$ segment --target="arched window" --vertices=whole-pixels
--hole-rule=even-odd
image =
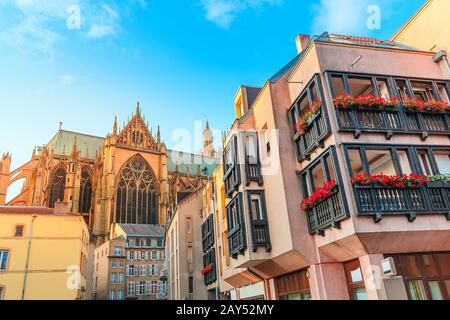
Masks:
[[[116,211],[116,223],[139,224],[157,224],[157,208],[156,181],[153,172],[146,162],[141,157],[137,156],[130,160],[122,170],[119,176],[119,180],[117,188]]]
[[[63,201],[64,199],[64,193],[66,177],[66,172],[64,168],[60,167],[61,168],[57,169],[52,178],[50,186],[49,205],[50,208],[54,208],[55,204],[58,200]]]
[[[91,208],[92,188],[92,182],[91,177],[88,170],[87,169],[83,169],[81,175],[80,186],[79,207],[79,212],[82,213],[89,213]]]

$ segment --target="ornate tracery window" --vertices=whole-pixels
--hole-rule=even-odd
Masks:
[[[61,168],[57,169],[52,178],[50,186],[49,203],[49,207],[54,209],[55,205],[55,204],[58,200],[63,201],[64,199],[64,193],[66,177],[66,171],[63,167],[59,167]]]
[[[121,171],[117,188],[116,211],[116,223],[139,224],[157,224],[157,205],[156,180],[152,170],[142,157],[137,156],[130,160]]]
[[[84,168],[81,173],[80,186],[79,207],[79,212],[82,213],[89,213],[91,208],[92,190],[92,181],[91,176],[89,172],[86,168]]]

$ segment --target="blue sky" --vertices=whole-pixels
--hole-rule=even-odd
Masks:
[[[424,0],[320,0],[312,1],[290,0],[103,0],[0,0],[0,108],[1,114],[0,137],[0,152],[9,151],[13,154],[13,168],[30,159],[33,146],[46,144],[57,130],[59,121],[63,122],[64,129],[103,136],[112,129],[114,115],[118,116],[120,124],[130,116],[138,99],[151,127],[161,126],[163,139],[170,148],[176,144],[172,139],[172,132],[178,128],[193,130],[194,122],[208,117],[212,127],[222,130],[226,129],[234,119],[233,99],[239,84],[260,85],[296,55],[295,36],[300,33],[315,34],[323,31],[388,38],[423,4]],[[377,4],[381,10],[381,29],[370,30],[365,26],[367,6]],[[76,20],[67,20],[74,17],[73,5],[80,9],[81,25],[76,29]]]

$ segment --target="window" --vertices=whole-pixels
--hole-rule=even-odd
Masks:
[[[0,301],[3,300],[4,290],[4,288],[2,287],[0,287]]]
[[[151,293],[152,295],[156,295],[157,291],[157,286],[158,282],[156,281],[152,281],[151,284]]]
[[[121,290],[119,290],[118,293],[118,300],[124,300],[124,292]]]
[[[259,163],[258,154],[258,141],[257,134],[255,133],[245,133],[244,140],[245,138],[245,145],[246,163],[251,165],[255,165]]]
[[[368,300],[367,292],[366,291],[362,273],[359,260],[356,260],[344,263],[344,268],[346,276],[347,282],[348,287],[351,300]]]
[[[127,285],[127,296],[134,296],[136,293],[136,283],[134,282],[129,282]]]
[[[276,278],[275,280],[277,293],[279,300],[312,300],[310,289],[310,285],[306,269],[302,271],[297,272]]]
[[[409,91],[406,80],[398,79],[395,80],[396,85],[397,93],[399,97],[403,100],[405,100],[411,97],[411,95],[409,92]]]
[[[158,251],[151,251],[151,260],[157,260],[158,258]]]
[[[135,266],[133,265],[129,265],[128,267],[127,265],[127,269],[126,272],[127,276],[135,276]]]
[[[422,169],[422,173],[428,175],[432,175],[433,173],[431,164],[430,159],[430,155],[428,151],[429,150],[417,150],[417,155],[421,169]]]
[[[189,276],[188,280],[188,284],[189,294],[193,294],[194,292],[194,278],[191,276]]]
[[[435,100],[436,97],[434,93],[433,87],[433,83],[431,82],[425,82],[411,81],[411,85],[415,100],[416,98],[425,102],[426,101]]]
[[[157,224],[157,202],[156,195],[157,185],[154,173],[145,160],[141,156],[136,156],[129,161],[122,170],[119,176],[119,181],[117,189],[117,197],[115,223],[141,224]]]
[[[140,283],[139,281],[138,295],[145,295],[146,293],[146,282],[142,281]]]
[[[331,151],[331,148],[320,157],[306,169],[302,172],[300,176],[301,180],[301,185],[303,192],[304,199],[306,198],[316,190],[324,186],[327,182],[331,181],[336,180],[335,167]]]
[[[8,263],[9,251],[5,250],[0,250],[0,271],[6,271]]]
[[[156,248],[158,245],[157,240],[155,239],[151,239],[151,246],[152,248]]]
[[[410,151],[405,147],[384,147],[386,148],[367,146],[361,146],[355,147],[351,146],[347,148],[347,158],[349,163],[349,167],[352,171],[351,176],[356,176],[365,173],[372,175],[383,174],[387,175],[406,174],[415,173],[416,170],[413,170]]]
[[[345,88],[344,79],[343,75],[332,75],[331,78],[331,82],[333,94],[334,97],[345,95],[347,94],[347,90]]]
[[[147,272],[146,273],[147,269],[146,271],[146,265],[140,265],[140,276],[146,276]]]
[[[153,265],[149,265],[149,275],[152,276],[157,276],[158,274],[158,265],[156,264],[151,264]]]
[[[404,279],[406,289],[410,300],[446,300],[450,299],[450,293],[449,289],[450,279],[450,253],[445,253],[411,254],[395,255],[391,256],[394,260],[397,271]]]
[[[151,285],[151,281],[146,281],[146,295],[151,295],[152,290]]]
[[[120,260],[119,265],[122,269],[124,266],[124,260]]]
[[[57,201],[63,201],[64,199],[64,193],[66,178],[66,172],[64,168],[65,167],[60,167],[60,168],[56,170],[52,178],[49,188],[50,188],[49,193],[49,206],[50,208],[54,208]]]
[[[436,161],[437,167],[439,171],[440,174],[450,174],[450,151],[446,150],[435,150],[434,152],[433,150],[433,155]]]
[[[118,272],[118,284],[123,284],[124,282],[124,273],[120,272],[119,274]]]
[[[113,260],[111,264],[112,269],[113,268],[116,268],[117,266],[117,261],[115,260]]]
[[[117,273],[112,273],[111,276],[111,284],[115,284],[117,280]]]
[[[450,102],[449,92],[447,88],[448,88],[447,84],[445,83],[437,83],[437,87],[439,92],[440,97],[440,101],[441,100],[445,102]]]
[[[92,180],[89,172],[87,168],[83,168],[81,175],[80,188],[79,212],[82,213],[89,213],[91,209],[92,189]]]
[[[224,151],[224,165],[223,167],[224,173],[225,191],[229,197],[235,189],[240,185],[241,181],[239,166],[238,155],[238,138],[236,135],[232,137]]]
[[[14,238],[15,237],[23,237],[24,230],[24,226],[22,225],[16,225],[15,230]]]
[[[359,77],[353,76],[349,76],[348,79],[348,83],[351,96],[352,95],[356,97],[360,96],[373,95],[377,96],[372,80],[372,78]]]
[[[109,300],[115,300],[116,292],[114,291],[110,291],[109,298]]]
[[[122,254],[122,248],[120,247],[116,247],[114,252],[115,256],[121,256]]]

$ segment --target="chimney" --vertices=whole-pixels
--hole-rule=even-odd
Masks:
[[[309,35],[299,34],[296,38],[296,44],[297,50],[299,54],[302,52],[309,46],[310,42],[310,37]]]

